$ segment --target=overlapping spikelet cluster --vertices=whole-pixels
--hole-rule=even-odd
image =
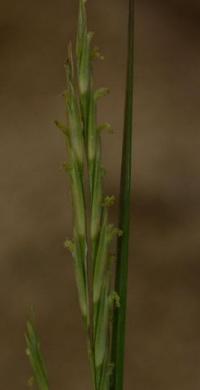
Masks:
[[[116,235],[120,234],[119,230],[108,222],[108,210],[114,201],[114,197],[103,197],[103,179],[104,171],[102,167],[101,146],[101,128],[108,125],[97,126],[97,100],[108,92],[106,88],[95,90],[93,86],[93,70],[92,64],[95,56],[100,56],[97,50],[92,48],[92,33],[88,31],[85,4],[87,0],[80,0],[79,17],[75,59],[74,61],[71,44],[69,48],[66,66],[67,88],[65,95],[65,100],[68,122],[66,127],[58,123],[57,124],[64,132],[67,147],[68,159],[67,170],[70,177],[74,216],[74,228],[72,241],[67,240],[65,244],[71,251],[74,261],[80,306],[89,339],[89,352],[92,365],[95,390],[105,390],[109,388],[110,372],[111,368],[110,349],[111,316],[114,304],[119,304],[118,296],[112,291],[112,257],[109,252],[110,243]]]
[[[73,240],[66,240],[65,245],[71,252],[74,260],[75,274],[81,311],[85,326],[88,342],[89,355],[91,364],[94,390],[109,390],[112,369],[111,354],[111,323],[113,307],[119,305],[119,298],[112,288],[113,257],[110,253],[110,245],[114,237],[122,233],[109,223],[108,208],[114,204],[114,196],[103,196],[103,182],[104,170],[102,166],[101,145],[101,128],[109,128],[108,123],[98,126],[97,121],[97,101],[109,91],[105,88],[95,90],[93,86],[93,61],[95,57],[102,57],[96,48],[92,49],[92,33],[88,32],[86,10],[85,6],[86,0],[80,0],[78,27],[75,53],[73,53],[72,45],[69,45],[67,61],[65,66],[67,86],[64,94],[67,117],[67,126],[56,121],[56,125],[61,129],[64,134],[67,149],[68,161],[64,168],[69,173],[74,217]],[[26,339],[27,345],[27,351],[33,370],[35,379],[40,390],[48,390],[48,381],[39,344],[39,341],[32,322],[28,322]]]

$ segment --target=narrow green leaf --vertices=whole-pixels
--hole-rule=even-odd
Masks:
[[[25,336],[26,343],[27,349],[26,347],[26,352],[30,362],[33,372],[35,380],[39,390],[48,390],[49,388],[47,373],[45,365],[43,356],[41,351],[39,338],[34,325],[32,321],[28,321],[27,324],[27,328]]]
[[[123,235],[118,240],[118,252],[116,270],[116,274],[115,289],[120,298],[120,307],[114,310],[113,332],[112,343],[112,360],[114,364],[114,369],[111,388],[113,390],[123,390],[124,374],[124,361],[125,339],[126,310],[127,292],[128,264],[129,229],[130,223],[130,212],[131,190],[131,177],[132,155],[132,127],[133,99],[133,81],[134,59],[134,0],[129,0],[129,16],[128,39],[127,80],[124,125],[123,150],[122,154],[121,177],[120,211],[119,220],[119,228],[123,231]]]

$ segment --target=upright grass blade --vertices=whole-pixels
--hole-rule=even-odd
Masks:
[[[113,376],[111,386],[112,390],[123,390],[124,374],[124,361],[125,339],[126,310],[127,292],[128,266],[128,256],[129,236],[131,189],[131,176],[132,154],[132,132],[133,94],[133,82],[134,60],[134,0],[129,0],[129,14],[128,37],[128,49],[127,68],[126,95],[124,119],[124,128],[123,145],[121,171],[120,199],[119,228],[123,231],[123,235],[118,238],[118,247],[115,284],[115,289],[120,298],[120,308],[114,310],[113,326],[112,349],[112,359],[114,366]]]
[[[25,337],[26,341],[26,345],[27,347],[26,352],[29,358],[32,368],[34,376],[35,381],[39,390],[49,390],[48,378],[43,356],[41,351],[39,337],[34,326],[33,321],[28,321],[27,324],[27,329]]]

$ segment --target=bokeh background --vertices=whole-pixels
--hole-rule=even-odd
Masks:
[[[198,390],[200,383],[200,155],[200,0],[141,0],[136,2],[135,49],[135,70],[134,188],[132,200],[132,218],[127,331],[126,377],[125,390]],[[74,37],[78,1],[66,0],[19,0],[0,0],[0,7],[0,260],[0,389],[25,390],[31,373],[25,354],[24,331],[28,308],[33,303],[37,313],[37,321],[49,370],[52,389],[89,390],[89,375],[84,336],[78,307],[71,259],[63,246],[63,242],[71,233],[71,208],[68,184],[64,173],[60,167],[65,159],[64,141],[53,123],[54,119],[64,119],[62,92],[64,88],[64,64],[67,42]],[[104,62],[96,64],[96,85],[109,87],[112,93],[100,104],[99,119],[110,121],[116,133],[104,136],[104,162],[107,169],[106,192],[118,196],[122,127],[126,52],[127,0],[88,0],[89,25],[96,32],[95,41],[101,48],[105,56]]]

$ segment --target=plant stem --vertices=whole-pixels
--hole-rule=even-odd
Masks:
[[[115,288],[120,298],[120,308],[114,310],[112,346],[112,360],[114,367],[113,376],[111,386],[111,390],[122,390],[124,381],[124,363],[126,320],[127,292],[128,272],[128,253],[129,241],[130,219],[131,191],[131,177],[132,155],[132,149],[133,95],[133,83],[134,61],[134,0],[129,0],[129,13],[128,36],[128,52],[127,67],[126,96],[125,107],[124,126],[123,145],[121,171],[120,200],[119,223],[119,227],[123,232],[123,236],[118,238],[118,245],[117,260],[115,282]]]

